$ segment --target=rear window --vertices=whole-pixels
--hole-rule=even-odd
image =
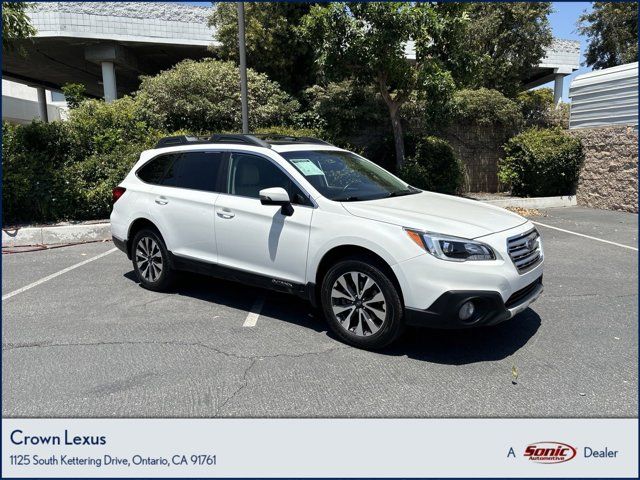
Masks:
[[[155,184],[160,184],[168,167],[172,164],[177,155],[175,154],[171,154],[169,155],[161,155],[148,162],[139,169],[136,173],[139,178],[146,183]]]
[[[221,152],[185,152],[187,153],[161,155],[148,162],[136,172],[138,177],[145,182],[151,184],[198,190],[214,192],[219,192],[218,184],[225,154]]]
[[[224,153],[220,152],[189,152],[181,155],[171,164],[166,172],[162,181],[162,185],[183,188],[215,192],[221,191],[218,187],[220,171],[224,157]]]

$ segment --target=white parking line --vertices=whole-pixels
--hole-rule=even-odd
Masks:
[[[632,250],[634,251],[638,251],[638,248],[618,243],[599,238],[560,228],[544,224],[538,222],[532,221],[534,224],[555,230],[587,238],[593,240]]]
[[[264,304],[265,299],[264,295],[260,295],[256,300],[253,305],[244,322],[242,327],[254,327],[257,323],[259,316]]]
[[[112,248],[112,249],[93,257],[73,265],[43,278],[14,291],[2,296],[2,302],[16,295],[26,291],[61,275],[91,262],[99,259],[117,250],[117,248]]]

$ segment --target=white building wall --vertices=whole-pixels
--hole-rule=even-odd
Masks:
[[[4,79],[2,79],[2,119],[10,123],[29,123],[33,120],[39,118],[39,114],[37,93],[37,89],[33,87]],[[66,102],[62,101],[55,101],[52,97],[52,92],[47,90],[46,93],[49,121],[65,119],[67,110]]]
[[[570,129],[612,125],[638,125],[638,63],[636,62],[606,69],[596,70],[576,77],[571,83],[569,95],[571,99],[570,118]]]

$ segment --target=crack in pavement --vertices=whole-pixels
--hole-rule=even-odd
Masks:
[[[152,345],[201,347],[217,354],[250,362],[243,372],[241,384],[216,407],[214,416],[218,416],[220,411],[232,402],[250,383],[248,377],[251,370],[258,362],[258,360],[281,358],[300,358],[315,355],[321,355],[340,350],[345,350],[350,347],[343,345],[333,346],[323,350],[298,353],[283,353],[267,355],[242,355],[226,351],[216,347],[199,342],[179,342],[173,341],[153,342],[135,341],[105,342],[63,343],[56,344],[44,341],[19,344],[2,344],[2,350],[7,351],[21,349],[96,346],[131,345]]]
[[[158,341],[115,341],[109,342],[103,341],[99,342],[53,343],[49,341],[43,341],[41,342],[18,343],[14,344],[8,343],[2,344],[2,350],[7,351],[20,349],[41,348],[76,347],[90,346],[145,345],[180,346],[205,348],[214,352],[228,357],[247,360],[285,357],[294,358],[298,358],[310,355],[317,355],[350,348],[345,345],[341,346],[335,346],[322,350],[297,353],[289,353],[244,355],[226,351],[214,346],[199,342]]]

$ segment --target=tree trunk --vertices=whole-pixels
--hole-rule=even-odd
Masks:
[[[399,105],[394,104],[389,106],[389,111],[393,130],[396,159],[396,174],[404,166],[405,156],[405,147],[402,126],[399,113]]]
[[[406,99],[406,96],[397,96],[394,99],[389,93],[385,75],[382,73],[378,73],[376,80],[377,80],[381,95],[385,102],[388,108],[391,121],[394,138],[395,151],[396,155],[396,174],[404,166],[405,148],[401,121],[399,112],[401,106]]]

